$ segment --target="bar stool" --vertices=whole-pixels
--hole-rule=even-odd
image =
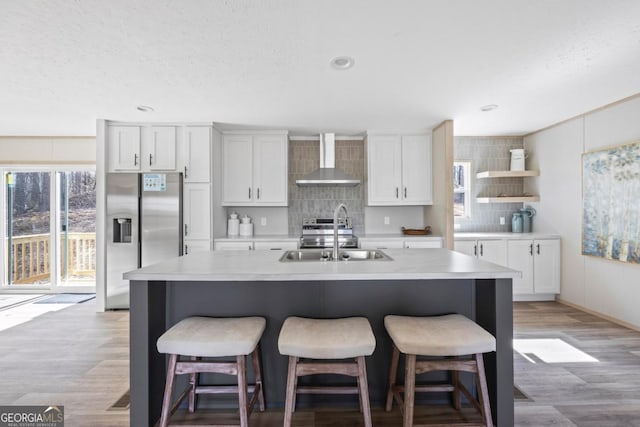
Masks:
[[[189,396],[189,412],[195,411],[197,394],[237,393],[239,397],[240,426],[248,427],[248,418],[257,400],[261,411],[264,411],[264,400],[260,365],[259,342],[267,322],[261,317],[225,318],[196,317],[185,318],[165,332],[157,341],[157,348],[160,353],[169,354],[169,360],[161,416],[160,427],[168,426],[169,419],[187,395]],[[199,386],[199,373],[207,372],[237,376],[237,386]],[[176,376],[181,374],[190,374],[190,384],[180,395],[175,403],[171,404],[173,390]],[[252,357],[255,385],[248,385],[246,375],[246,357],[250,353]],[[202,361],[202,357],[213,358],[235,356],[235,362],[221,361]],[[180,361],[180,356],[190,356],[190,361]],[[248,393],[252,393],[252,398],[248,402]]]
[[[384,324],[393,342],[393,350],[386,403],[386,411],[391,411],[394,396],[403,414],[403,427],[413,426],[415,392],[453,392],[453,404],[456,409],[460,410],[460,391],[480,410],[484,426],[493,426],[482,353],[496,351],[496,341],[492,335],[474,322],[461,315],[453,314],[432,317],[385,316]],[[432,371],[452,371],[452,384],[440,385],[415,385],[415,375]],[[477,381],[479,399],[477,401],[459,380],[459,371],[475,373]],[[396,379],[400,353],[406,354],[405,386],[396,385]],[[441,359],[416,360],[416,356],[448,357]],[[471,358],[457,358],[457,356],[471,356]],[[404,392],[404,399],[400,393]]]
[[[367,319],[363,317],[356,317],[333,319],[315,319],[296,317],[288,317],[281,328],[278,343],[279,353],[289,356],[289,362],[283,427],[290,427],[298,393],[317,394],[359,394],[361,412],[363,412],[365,427],[372,427],[365,358],[373,353],[376,343],[371,327]],[[339,374],[358,378],[358,386],[345,386],[297,387],[298,377],[315,374]],[[312,359],[355,359],[355,361],[333,362],[303,361],[299,358]]]

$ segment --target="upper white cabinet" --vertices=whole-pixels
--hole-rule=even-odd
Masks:
[[[176,171],[176,163],[177,130],[175,126],[109,126],[107,133],[108,137],[109,171],[115,172],[124,171]]]
[[[110,171],[140,171],[140,165],[141,131],[139,126],[108,126],[107,131],[108,157],[109,159],[108,167]]]
[[[367,140],[368,162],[368,205],[372,206],[381,205],[432,205],[431,146],[431,137],[427,135],[370,135]]]
[[[287,206],[288,196],[288,164],[287,137],[285,132],[276,134],[224,134],[222,148],[223,154],[223,191],[222,204],[226,206],[250,206],[254,205],[271,206]]]
[[[552,239],[526,240],[508,240],[508,267],[522,272],[522,278],[513,278],[513,294],[555,294],[560,292],[560,239]]]
[[[201,183],[210,182],[211,172],[211,136],[212,128],[205,126],[188,126],[184,128],[184,133],[181,150],[181,165],[180,170],[183,174],[185,183]]]

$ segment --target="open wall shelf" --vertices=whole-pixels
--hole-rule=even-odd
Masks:
[[[530,177],[539,176],[539,171],[535,170],[528,170],[526,171],[488,171],[480,172],[476,174],[477,179],[492,178],[507,178]]]
[[[476,198],[477,203],[518,203],[537,202],[540,200],[540,196],[510,196],[506,197],[480,197]]]

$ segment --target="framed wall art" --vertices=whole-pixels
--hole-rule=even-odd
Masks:
[[[640,141],[585,153],[582,157],[583,191],[583,217],[582,254],[629,263],[640,263]]]

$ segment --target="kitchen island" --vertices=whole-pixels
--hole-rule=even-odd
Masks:
[[[264,387],[268,408],[283,407],[287,370],[287,357],[279,355],[277,347],[278,334],[285,317],[292,315],[323,318],[365,316],[370,320],[377,342],[376,351],[366,360],[372,405],[381,405],[386,392],[391,345],[383,324],[385,314],[416,315],[436,315],[448,313],[460,313],[474,320],[497,338],[497,352],[486,355],[485,362],[494,422],[502,426],[513,425],[512,278],[521,276],[518,272],[462,254],[442,249],[389,249],[383,251],[394,259],[390,261],[280,262],[282,251],[218,251],[197,253],[126,273],[124,278],[130,280],[131,426],[153,426],[159,417],[165,378],[165,357],[156,351],[156,340],[165,330],[185,317],[194,315],[217,316],[241,316],[258,315],[267,318],[267,326],[261,341]],[[313,400],[313,395],[299,398],[300,406]]]

